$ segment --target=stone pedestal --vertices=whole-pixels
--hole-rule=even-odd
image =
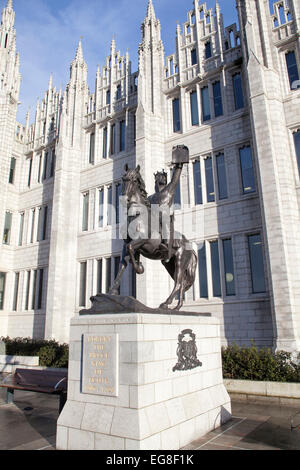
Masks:
[[[180,315],[132,314],[89,315],[71,319],[68,400],[58,420],[57,431],[57,449],[68,450],[164,450],[179,449],[231,419],[231,408],[230,399],[223,384],[222,371],[219,320],[208,316]],[[197,354],[192,342],[187,349],[184,344],[194,338],[197,348]],[[186,366],[195,368],[183,370]]]

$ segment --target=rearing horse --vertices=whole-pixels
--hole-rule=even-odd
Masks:
[[[179,310],[183,304],[184,294],[194,283],[197,264],[197,257],[195,251],[190,248],[190,244],[187,239],[183,236],[170,240],[170,246],[167,246],[162,233],[162,224],[157,224],[156,230],[151,231],[151,221],[153,221],[153,214],[151,214],[151,203],[155,203],[155,197],[157,193],[148,198],[146,193],[144,181],[140,173],[140,165],[135,169],[129,169],[126,164],[123,179],[122,193],[127,207],[127,239],[124,239],[124,243],[122,257],[120,263],[119,271],[109,293],[113,295],[118,295],[121,278],[129,262],[132,263],[134,269],[137,274],[143,274],[144,268],[140,261],[140,255],[152,260],[160,260],[175,282],[174,288],[171,294],[165,302],[159,306],[166,310],[173,301],[177,294],[179,294],[178,304],[176,305],[175,310]],[[180,169],[173,177],[171,183],[164,189],[167,200],[164,205],[172,206],[174,198],[177,184],[183,166],[177,165],[177,170]]]

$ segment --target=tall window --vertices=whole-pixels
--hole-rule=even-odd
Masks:
[[[30,243],[33,243],[34,239],[34,234],[35,218],[35,209],[32,209],[31,212],[31,230],[30,239]]]
[[[41,179],[42,165],[42,154],[39,155],[39,160],[38,175],[38,183],[41,183]]]
[[[107,258],[106,261],[106,293],[108,293],[111,286],[111,266],[112,262],[111,258]]]
[[[120,121],[120,152],[125,150],[125,132],[126,128],[125,124],[125,120],[121,120],[123,121]]]
[[[181,130],[180,111],[180,105],[179,98],[175,98],[172,102],[173,116],[173,130],[174,132],[178,132]]]
[[[10,164],[9,181],[10,184],[14,184],[15,171],[16,163],[16,158],[12,157],[11,160]]]
[[[112,124],[111,127],[110,144],[110,152],[112,156],[115,152],[116,151],[115,146],[116,131],[116,127],[115,124]]]
[[[191,52],[191,64],[193,65],[197,64],[197,53],[196,49],[192,49]]]
[[[299,74],[296,60],[296,56],[294,51],[291,51],[286,54],[286,61],[288,74],[289,78],[290,86],[291,89],[295,89],[299,87],[299,84],[295,83],[300,80],[299,79]]]
[[[102,187],[99,191],[99,212],[98,227],[102,228],[103,227],[104,211],[104,191]]]
[[[210,109],[209,90],[207,86],[201,89],[202,113],[202,118],[204,122],[211,119]]]
[[[253,164],[251,148],[250,146],[246,146],[240,149],[240,158],[242,177],[243,190],[244,194],[250,193],[255,191],[255,182]]]
[[[228,198],[226,170],[224,154],[218,154],[216,157],[217,176],[218,178],[218,192],[219,198],[220,200]]]
[[[89,193],[85,193],[84,195],[83,193],[83,212],[82,227],[82,231],[88,231],[88,222],[89,204]]]
[[[221,86],[220,81],[218,81],[213,84],[213,89],[214,107],[215,117],[217,117],[223,115],[222,97],[221,90]]]
[[[214,180],[213,173],[213,168],[212,159],[213,158],[209,157],[205,159],[205,166],[206,184],[207,198],[207,202],[214,202],[215,200]]]
[[[30,287],[31,271],[27,271],[26,274],[27,274],[26,279],[26,285],[25,302],[25,310],[28,311],[29,309],[29,303]]]
[[[95,145],[95,134],[94,132],[90,134],[90,140],[89,157],[89,162],[90,164],[94,164]]]
[[[22,246],[23,239],[24,223],[24,219],[25,215],[24,212],[22,213],[20,213],[20,219],[19,232],[19,236],[18,245],[21,246]]]
[[[212,276],[213,292],[213,296],[216,297],[221,297],[222,294],[221,291],[220,266],[219,259],[219,252],[218,241],[216,240],[217,241],[212,241],[210,244],[211,256],[211,264]]]
[[[110,91],[111,90],[107,90],[106,95],[106,105],[109,105],[111,101],[110,96],[111,98]]]
[[[55,152],[56,151],[52,150],[51,155],[50,173],[50,178],[54,176],[55,167],[56,161],[56,157]]]
[[[224,239],[223,242],[224,267],[225,273],[225,277],[226,295],[228,296],[235,295],[235,287],[234,270],[233,257],[232,244],[232,240],[230,239]]]
[[[180,209],[181,205],[181,180],[179,179],[176,189],[174,200],[174,203],[175,209]],[[172,173],[173,174],[175,170],[173,170]]]
[[[243,94],[242,79],[241,74],[240,72],[233,75],[233,87],[234,93],[235,107],[235,111],[244,107],[244,99]]]
[[[103,260],[101,259],[100,258],[97,262],[97,292],[98,294],[102,293],[102,278]]]
[[[120,222],[120,200],[122,187],[120,183],[119,182],[116,186],[116,224],[119,224]]]
[[[300,174],[300,129],[293,133],[293,135],[294,141],[296,154],[298,166],[299,176]]]
[[[112,225],[112,187],[110,186],[107,191],[107,225]]]
[[[37,241],[40,241],[41,239],[41,235],[42,219],[42,207],[39,207],[38,210],[38,219],[37,236]]]
[[[120,256],[118,256],[114,258],[114,279],[116,279],[119,269],[120,264],[120,260],[121,260]],[[119,285],[118,292],[120,296],[120,287]]]
[[[199,271],[200,291],[200,298],[208,298],[208,290],[207,275],[207,271],[206,252],[205,243],[203,243],[203,245],[198,251],[198,261]]]
[[[37,270],[34,270],[33,273],[33,286],[31,302],[31,309],[34,310],[36,306],[36,299],[37,281]]]
[[[6,273],[0,272],[0,310],[3,310],[4,306],[4,299],[5,291],[6,277]]]
[[[47,236],[47,228],[48,210],[48,206],[44,206],[43,209],[43,223],[42,227],[41,240],[46,240]]]
[[[87,262],[81,262],[80,265],[80,279],[79,298],[79,306],[85,307],[86,305],[86,290],[87,270]]]
[[[12,213],[6,210],[4,227],[3,240],[3,244],[8,245],[10,244],[11,233],[12,217]]]
[[[199,117],[198,108],[197,95],[197,91],[193,91],[190,95],[191,116],[192,125],[195,126],[195,125],[199,125]]]
[[[39,269],[38,272],[38,280],[37,299],[37,304],[36,308],[39,310],[41,310],[42,306],[43,296],[43,285],[44,273],[44,269]]]
[[[205,43],[205,58],[207,59],[211,57],[212,57],[211,41],[210,43],[210,41]]]
[[[107,157],[107,128],[104,128],[103,131],[103,158],[106,159]]]
[[[248,236],[248,241],[250,261],[251,270],[252,286],[252,293],[262,293],[266,291],[265,280],[264,268],[263,257],[262,243],[260,234],[256,234],[254,235]]]
[[[44,155],[44,162],[43,171],[43,175],[42,179],[43,181],[47,179],[47,175],[48,161],[48,153],[47,151]]]
[[[13,299],[13,306],[12,310],[15,311],[17,311],[18,297],[19,287],[19,283],[20,273],[18,272],[16,273],[15,274],[14,290]]]
[[[202,190],[202,186],[201,171],[200,160],[193,162],[193,166],[194,186],[194,191],[195,205],[198,205],[203,204]]]
[[[33,159],[31,158],[30,158],[28,164],[29,165],[28,168],[28,187],[32,186],[31,185],[32,168]]]
[[[121,85],[119,85],[117,86],[116,95],[116,100],[120,100],[121,98]]]

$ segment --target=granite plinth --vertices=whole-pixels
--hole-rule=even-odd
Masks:
[[[71,320],[68,396],[67,402],[58,420],[57,427],[57,449],[66,450],[148,450],[179,449],[231,419],[231,405],[229,396],[223,384],[219,320],[213,317],[135,313],[127,314],[85,315]],[[110,335],[117,335],[119,347],[118,395],[107,395],[83,393],[82,386],[83,379],[82,367],[86,358],[83,357],[83,338],[94,337],[95,345],[109,341]],[[192,355],[197,357],[193,368],[185,370],[176,370],[179,360]],[[94,375],[110,380],[98,363]],[[188,331],[190,338],[195,338],[195,342],[185,346],[183,331]],[[102,357],[96,355],[93,359],[101,361]],[[110,351],[105,346],[104,351]]]

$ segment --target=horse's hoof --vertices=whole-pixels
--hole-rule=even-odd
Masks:
[[[168,310],[169,310],[168,304],[164,303],[160,305],[159,308],[159,309]]]
[[[140,274],[144,274],[144,268],[142,264],[138,265],[138,266],[136,270],[137,274],[142,275]]]
[[[109,295],[119,295],[119,294],[118,290],[115,290],[113,289],[109,291]]]

